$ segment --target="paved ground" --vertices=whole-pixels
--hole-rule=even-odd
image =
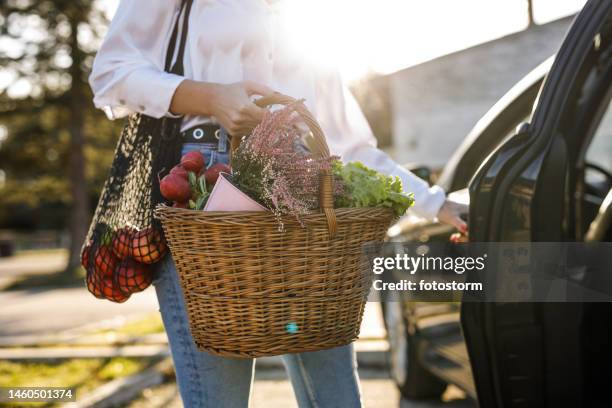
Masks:
[[[157,311],[157,301],[154,292],[151,288],[142,293],[134,295],[125,304],[117,304],[107,301],[96,299],[84,287],[63,289],[43,290],[37,289],[18,291],[0,292],[0,336],[35,335],[55,333],[106,320],[128,318]]]
[[[473,404],[465,400],[462,392],[454,387],[449,389],[444,396],[445,401],[424,401],[418,402],[401,400],[399,393],[392,380],[388,378],[388,372],[384,370],[367,370],[360,370],[360,383],[362,390],[362,398],[365,407],[386,408],[398,407],[403,408],[475,408]],[[252,400],[254,408],[264,408],[268,407],[283,408],[297,408],[291,385],[284,371],[279,370],[275,372],[257,374],[253,389]]]
[[[374,408],[476,408],[473,403],[464,399],[461,391],[450,386],[444,396],[445,401],[413,401],[401,400],[397,390],[385,371],[379,370],[360,370],[363,403],[365,407]],[[283,370],[268,370],[264,372],[257,372],[252,392],[252,401],[251,408],[298,408],[291,386]],[[155,388],[145,390],[143,397],[133,402],[128,408],[181,408],[182,404],[177,392],[176,384],[172,382]]]
[[[135,295],[126,303],[118,304],[93,298],[84,286],[76,288],[54,289],[36,289],[13,291],[0,291],[0,336],[37,335],[56,333],[108,320],[121,320],[156,311],[158,307],[154,291],[150,289],[140,294]],[[0,258],[0,288],[3,282],[8,282],[22,276],[48,274],[63,270],[67,261],[67,252],[62,250],[50,250],[48,251],[28,252],[7,258]]]
[[[67,260],[67,251],[59,250],[52,250],[48,251],[44,251],[25,253],[7,258],[0,258],[0,289],[12,283],[18,277],[26,275],[39,275],[52,273],[60,271],[65,268]]]
[[[9,276],[16,276],[26,274],[42,274],[56,272],[61,270],[65,267],[67,260],[67,251],[59,250],[19,253],[18,255],[6,258],[0,258],[0,276],[4,277]]]

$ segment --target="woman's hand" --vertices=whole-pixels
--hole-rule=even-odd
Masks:
[[[447,199],[446,200],[438,212],[437,217],[440,222],[454,226],[462,235],[467,235],[468,230],[466,222],[460,216],[468,213],[468,206],[462,203],[460,203]]]
[[[265,109],[256,106],[250,97],[254,95],[267,96],[275,92],[263,85],[250,81],[245,81],[229,84],[208,83],[189,80],[184,80],[177,88],[173,97],[170,109],[172,113],[214,117],[219,123],[230,135],[241,136],[249,134],[256,125],[261,121]]]
[[[211,116],[215,117],[221,126],[226,129],[230,135],[239,136],[243,136],[249,134],[255,126],[261,122],[264,113],[264,109],[259,107],[251,100],[250,96],[255,95],[266,96],[274,93],[270,88],[250,81],[244,81],[242,82],[226,85],[217,84],[211,96],[210,111]]]

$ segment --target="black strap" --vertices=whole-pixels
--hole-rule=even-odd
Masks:
[[[183,63],[186,44],[190,12],[193,0],[182,0],[179,12],[176,19],[166,53],[165,66],[164,71],[174,73],[182,76],[184,72],[184,65]],[[172,61],[176,48],[177,39],[180,21],[183,14],[183,24],[181,32],[181,37],[177,57],[173,66],[171,68]]]
[[[193,0],[186,0],[185,15],[183,19],[183,24],[179,49],[175,63],[170,72],[181,75],[184,73],[184,54],[185,50],[188,31],[190,13],[193,2]]]

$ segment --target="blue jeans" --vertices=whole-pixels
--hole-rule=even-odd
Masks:
[[[182,145],[182,150],[181,154],[183,155],[191,151],[196,150],[200,151],[203,155],[205,160],[205,167],[207,168],[217,163],[229,163],[229,152],[219,152],[217,144],[207,143],[186,143]]]
[[[171,256],[166,256],[159,266],[154,284],[160,306],[160,310],[169,341],[179,389],[185,407],[240,408],[249,406],[249,399],[255,365],[253,359],[243,359],[220,357],[198,350],[191,336],[184,300],[174,263]],[[327,350],[285,355],[281,357],[290,377],[299,407],[318,408],[344,408],[361,407],[360,393],[355,355],[352,344]]]
[[[222,357],[198,350],[192,338],[183,296],[174,262],[170,256],[166,256],[157,269],[157,276],[153,283],[157,294],[160,310],[169,341],[179,389],[185,407],[239,408],[248,406],[255,364],[253,359],[241,359]],[[352,344],[327,350],[287,355],[281,356],[292,383],[295,395],[300,407],[325,408],[346,408],[361,407],[360,391],[355,354]],[[183,145],[183,154],[192,150],[198,150],[203,153],[207,167],[220,162],[228,163],[230,154],[220,152],[214,144],[189,144]]]

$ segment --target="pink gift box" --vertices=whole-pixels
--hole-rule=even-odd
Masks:
[[[267,209],[251,198],[235,186],[226,178],[229,174],[225,173],[220,173],[206,204],[203,211],[266,211]]]

